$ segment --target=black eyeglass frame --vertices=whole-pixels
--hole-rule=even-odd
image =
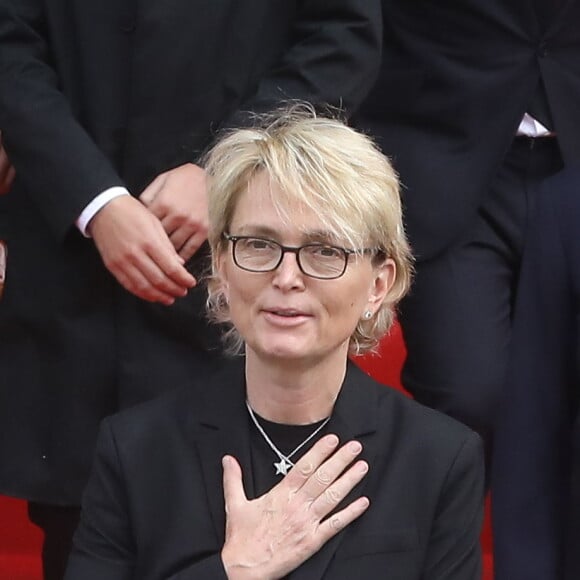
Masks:
[[[222,236],[224,240],[232,242],[232,257],[236,266],[243,270],[256,273],[263,273],[275,271],[281,264],[286,253],[293,253],[296,257],[297,264],[301,272],[306,276],[317,279],[324,280],[332,280],[337,279],[343,276],[347,269],[350,256],[354,254],[364,255],[367,254],[377,254],[381,251],[371,248],[364,248],[357,250],[342,247],[329,244],[317,243],[311,243],[300,246],[286,246],[272,239],[258,236],[248,236],[244,235],[240,236],[231,235],[223,231]],[[270,268],[263,270],[257,270],[243,266],[237,260],[235,248],[238,241],[251,239],[260,240],[274,244],[281,249],[280,257],[277,263]],[[331,276],[316,276],[305,271],[300,260],[300,250],[311,247],[325,247],[340,251],[344,254],[344,266],[342,270],[339,274]]]

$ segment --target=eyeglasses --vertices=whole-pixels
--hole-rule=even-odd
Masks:
[[[285,254],[289,252],[295,254],[297,263],[301,272],[307,276],[319,279],[335,279],[341,277],[346,270],[350,254],[367,254],[376,251],[368,248],[358,250],[348,249],[340,247],[318,243],[307,244],[297,247],[285,246],[269,239],[247,236],[233,236],[223,232],[223,238],[232,242],[232,254],[234,262],[241,269],[252,272],[268,272],[276,270],[281,263]]]

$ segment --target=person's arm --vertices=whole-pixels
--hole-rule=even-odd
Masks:
[[[577,191],[567,192],[569,184],[556,182],[546,188],[538,198],[533,216],[530,220],[519,283],[513,327],[511,356],[502,408],[496,428],[492,477],[492,495],[495,565],[499,580],[542,580],[562,578],[564,530],[566,518],[570,461],[570,431],[574,408],[571,390],[577,389],[578,379],[576,363],[577,335],[577,308],[575,304],[572,268],[578,270],[578,259],[568,262],[577,244],[577,218],[580,205],[576,202],[568,209],[561,196],[577,197]],[[561,226],[567,219],[572,222],[569,228]]]
[[[45,20],[44,3],[39,0],[0,0],[0,125],[3,131],[3,139],[12,163],[19,173],[19,181],[57,237],[63,238],[93,199],[111,187],[124,186],[122,181],[110,162],[76,119],[64,94],[60,91],[56,72],[49,63],[50,48],[44,34]],[[120,203],[107,203],[93,218],[88,226],[105,265],[124,287],[143,299],[170,304],[196,283],[187,271],[156,217],[139,202],[125,200]]]
[[[124,185],[109,161],[75,118],[67,100],[60,90],[56,72],[49,63],[50,48],[44,35],[45,20],[44,3],[39,0],[0,0],[0,126],[3,132],[3,138],[12,163],[19,172],[19,180],[58,237],[63,237],[73,225],[84,207],[99,193],[115,185]]]
[[[483,448],[481,438],[473,433],[463,442],[449,470],[438,504],[433,524],[421,580],[480,580],[482,565],[481,559],[480,536],[483,517],[484,482],[483,465]]]
[[[293,41],[279,61],[260,81],[255,92],[247,98],[230,118],[222,120],[222,128],[250,125],[255,114],[272,110],[285,101],[297,100],[338,107],[348,114],[356,108],[373,85],[380,63],[382,31],[381,4],[379,0],[308,0],[300,3],[294,28]],[[187,164],[168,171],[157,177],[143,193],[140,198],[161,221],[175,248],[185,260],[189,259],[205,240],[207,232],[207,206],[204,171],[199,166]]]

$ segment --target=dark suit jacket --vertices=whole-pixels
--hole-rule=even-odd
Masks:
[[[492,482],[496,580],[577,580],[580,576],[580,418],[578,403],[580,396],[579,354],[580,308],[580,170],[562,173],[544,183],[530,224],[529,239],[524,256],[513,330],[512,358],[508,376],[504,405],[496,431]]]
[[[384,40],[382,67],[377,84],[361,109],[361,124],[378,136],[385,152],[392,156],[405,186],[403,191],[408,229],[413,246],[420,260],[432,257],[445,248],[469,227],[528,106],[540,79],[544,84],[565,163],[580,161],[580,31],[580,0],[383,0]]]
[[[19,176],[11,193],[0,198],[0,238],[8,242],[8,262],[5,292],[0,304],[0,492],[53,503],[79,503],[100,419],[120,407],[141,401],[205,371],[219,347],[216,330],[208,327],[204,314],[205,291],[199,288],[170,308],[141,302],[124,292],[102,265],[92,242],[81,237],[73,224],[83,207],[100,192],[113,185],[125,185],[136,195],[160,172],[198,158],[220,127],[247,121],[241,111],[267,109],[284,98],[301,98],[354,108],[374,81],[380,53],[380,0],[169,0],[0,0],[0,121],[4,142]],[[204,251],[188,265],[198,276],[205,268]]]
[[[244,403],[245,391],[242,361],[231,363],[206,382],[178,394],[173,393],[103,421],[93,472],[84,496],[82,516],[65,580],[82,580],[225,579],[220,557],[225,525],[222,485],[221,456],[232,453],[241,463],[247,495],[253,497],[249,444],[249,422]],[[290,576],[291,580],[350,580],[354,578],[396,580],[464,580],[480,578],[479,534],[482,515],[482,454],[480,438],[461,424],[378,384],[351,364],[331,418],[329,432],[336,432],[343,441],[356,437],[364,446],[363,456],[371,467],[365,480],[351,493],[349,501],[365,493],[370,499],[371,506],[362,517],[329,542]]]

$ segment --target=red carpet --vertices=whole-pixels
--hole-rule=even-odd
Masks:
[[[0,580],[42,580],[40,554],[42,535],[38,529],[28,522],[25,502],[0,496]],[[363,358],[356,360],[363,368],[381,382],[400,388],[399,373],[405,354],[400,332],[397,326],[391,336],[381,345],[380,356]],[[488,514],[482,537],[482,545],[484,549],[484,580],[492,580],[491,534]]]

